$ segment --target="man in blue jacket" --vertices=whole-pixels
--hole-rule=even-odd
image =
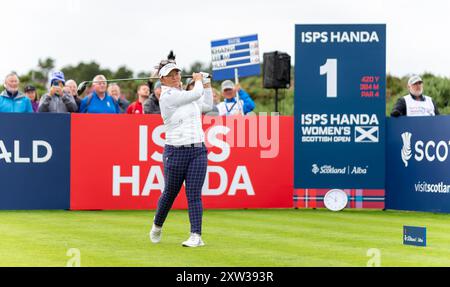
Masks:
[[[84,98],[83,99],[80,106],[80,113],[88,113],[111,114],[116,114],[120,113],[120,109],[117,101],[111,96],[107,92],[107,86],[106,77],[102,75],[97,75],[93,80],[93,86],[94,92]]]
[[[16,73],[11,73],[6,76],[4,83],[5,90],[0,94],[0,112],[7,113],[33,113],[32,105],[30,99],[23,94],[19,92],[18,87],[19,89],[19,79]]]
[[[239,115],[246,114],[250,112],[255,108],[255,104],[249,94],[242,89],[239,84],[235,86],[233,82],[229,80],[227,80],[222,83],[222,94],[225,100],[216,106],[220,116],[227,115]],[[236,96],[236,95],[239,94],[239,103]]]

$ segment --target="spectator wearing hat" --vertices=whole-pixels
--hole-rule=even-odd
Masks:
[[[18,76],[14,73],[9,73],[5,78],[4,82],[4,86],[5,90],[0,94],[0,112],[9,113],[28,113],[26,112],[32,113],[33,111],[32,105],[30,99],[18,91],[20,81]]]
[[[146,84],[140,84],[137,91],[138,99],[138,100],[129,105],[128,109],[127,110],[127,114],[143,114],[144,112],[143,107],[143,103],[147,100],[149,99],[150,91],[150,87]]]
[[[66,93],[73,97],[77,105],[77,111],[79,110],[81,103],[81,99],[78,95],[77,87],[77,83],[73,80],[71,79],[66,82],[64,90]]]
[[[120,114],[120,109],[118,103],[113,97],[108,94],[107,89],[108,86],[104,75],[96,75],[93,80],[93,87],[94,91],[83,99],[81,103],[80,109],[80,113],[110,114]]]
[[[231,80],[225,80],[221,86],[222,90],[222,94],[225,100],[216,106],[218,110],[220,116],[225,115],[241,115],[242,113],[245,115],[254,110],[255,106],[254,102],[248,93],[241,89],[240,85],[235,85]],[[237,99],[237,95],[239,95],[239,102]]]
[[[127,109],[128,108],[130,104],[128,100],[121,94],[121,90],[119,85],[117,83],[113,83],[109,85],[108,89],[108,93],[116,100],[118,104],[120,109],[120,113],[126,113]]]
[[[423,81],[421,77],[417,75],[415,75],[409,78],[408,83],[409,94],[399,99],[395,105],[391,113],[391,117],[406,116],[432,116],[439,115],[439,111],[438,108],[432,99],[432,98],[423,94]]]
[[[32,106],[33,112],[38,112],[39,102],[37,92],[35,87],[31,85],[27,85],[24,89],[24,92],[26,96],[30,99]]]
[[[153,92],[147,100],[145,100],[144,105],[144,113],[147,114],[161,114],[160,105],[159,106],[159,101],[161,94],[161,82],[157,81],[154,86],[154,88]]]
[[[38,112],[42,113],[46,112],[55,113],[60,113],[77,112],[78,108],[74,98],[70,95],[64,92],[65,80],[63,72],[57,71],[52,73],[50,79],[49,83],[50,83],[49,93],[45,94],[40,100]]]

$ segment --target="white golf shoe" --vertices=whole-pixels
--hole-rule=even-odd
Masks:
[[[150,237],[151,242],[155,243],[159,243],[161,241],[162,231],[162,227],[157,227],[154,223],[153,225],[149,235]]]
[[[195,233],[191,233],[191,235],[188,240],[183,242],[182,245],[182,246],[187,247],[198,247],[203,246],[206,244],[202,241],[201,236],[201,235]]]

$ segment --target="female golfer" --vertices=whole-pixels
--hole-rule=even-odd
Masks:
[[[204,79],[202,73],[194,73],[192,77],[195,84],[191,91],[183,91],[181,85],[181,69],[173,62],[166,63],[162,62],[159,67],[159,75],[162,86],[162,92],[160,98],[160,106],[166,134],[166,139],[163,156],[165,187],[163,192],[159,199],[158,205],[152,228],[150,232],[150,238],[153,243],[158,243],[161,239],[162,227],[170,209],[184,182],[188,204],[188,209],[191,228],[191,234],[188,240],[181,244],[186,247],[197,247],[205,245],[201,238],[202,230],[202,218],[203,212],[201,194],[207,168],[207,150],[204,143],[204,133],[202,127],[201,114],[211,110],[213,105],[212,91],[209,79]]]

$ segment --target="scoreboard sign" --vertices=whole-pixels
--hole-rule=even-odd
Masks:
[[[235,72],[237,68],[239,78],[243,77],[256,75],[260,75],[260,61],[259,50],[258,35],[253,35],[217,40],[211,42],[212,63],[213,69],[213,78],[216,80],[235,79]]]
[[[295,188],[345,188],[384,189],[385,169],[385,100],[386,68],[386,25],[296,25],[295,106]]]

